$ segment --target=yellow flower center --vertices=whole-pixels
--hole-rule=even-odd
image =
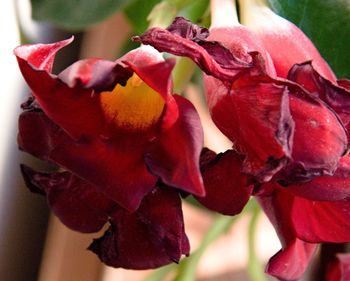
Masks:
[[[147,129],[158,121],[162,113],[164,106],[164,101],[160,94],[155,91],[144,82],[134,73],[132,77],[131,76],[124,87],[118,84],[116,86],[111,92],[102,92],[100,95],[100,100],[103,112],[107,120],[114,123],[119,127],[137,129]]]

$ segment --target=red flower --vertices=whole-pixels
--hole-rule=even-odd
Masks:
[[[53,211],[68,227],[81,232],[96,232],[109,220],[110,227],[102,238],[94,241],[90,248],[108,265],[129,268],[152,268],[179,260],[182,254],[189,255],[189,245],[184,230],[179,194],[169,186],[200,196],[205,195],[199,168],[199,157],[203,140],[199,117],[192,105],[182,97],[172,94],[171,72],[174,65],[174,60],[163,60],[159,53],[150,47],[142,47],[131,52],[114,62],[97,59],[80,60],[57,75],[50,72],[57,51],[73,40],[69,40],[46,45],[40,44],[19,46],[15,51],[21,71],[34,95],[23,106],[24,111],[19,118],[18,144],[21,149],[43,160],[55,163],[67,171],[48,174],[37,172],[23,165],[22,170],[28,186],[33,190],[46,194],[49,204]]]
[[[349,122],[349,114],[350,82],[343,80],[336,82],[333,74],[309,40],[305,48],[293,49],[300,44],[299,39],[305,42],[306,38],[294,25],[286,37],[294,35],[288,42],[295,40],[295,44],[280,44],[285,35],[270,33],[265,40],[258,40],[264,36],[263,30],[259,37],[244,26],[215,28],[209,33],[207,29],[202,29],[179,17],[167,30],[153,28],[135,39],[145,44],[150,44],[159,50],[192,58],[206,74],[204,76],[208,105],[214,121],[218,127],[234,144],[234,149],[218,155],[209,151],[203,151],[202,169],[207,196],[197,199],[207,207],[225,214],[237,214],[244,206],[250,195],[255,195],[274,226],[282,243],[282,250],[271,259],[267,268],[267,272],[283,280],[296,280],[301,277],[314,253],[318,242],[350,242],[350,173],[348,150],[348,134],[345,128]],[[316,53],[315,61],[309,62]],[[306,51],[308,56],[303,60]]]

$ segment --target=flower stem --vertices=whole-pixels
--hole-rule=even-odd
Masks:
[[[237,15],[236,4],[234,0],[211,0],[211,27],[233,27],[239,25],[239,21]]]
[[[267,19],[261,18],[265,13],[271,13],[271,11],[266,1],[267,0],[237,0],[239,1],[240,13],[240,17],[242,24],[249,26],[257,26],[266,20]]]
[[[174,281],[191,281],[195,280],[195,276],[198,264],[201,258],[210,244],[218,238],[224,233],[228,231],[228,230],[236,220],[236,217],[217,216],[214,222],[207,233],[204,237],[199,247],[196,251],[191,254],[191,256],[182,260],[178,268],[178,271]]]
[[[251,280],[258,281],[266,281],[265,275],[261,264],[258,257],[257,257],[255,244],[256,236],[256,230],[258,219],[260,213],[260,209],[256,201],[254,201],[254,205],[252,208],[251,215],[251,219],[249,224],[248,233],[248,274],[250,275],[251,279]]]

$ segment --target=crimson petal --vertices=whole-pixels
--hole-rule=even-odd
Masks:
[[[312,201],[296,196],[294,198],[293,207],[291,211],[292,222],[294,226],[297,235],[300,239],[314,243],[328,242],[341,243],[350,241],[350,201],[346,200],[329,202]]]
[[[182,56],[186,56],[190,58],[201,67],[204,72],[222,80],[231,80],[239,74],[243,70],[252,67],[250,63],[245,62],[239,58],[232,55],[229,50],[218,42],[212,41],[204,41],[203,31],[197,31],[193,34],[193,30],[198,30],[202,29],[183,19],[181,21],[181,25],[179,19],[176,19],[173,24],[168,29],[152,28],[145,32],[143,35],[134,37],[133,39],[147,45],[151,45],[161,52],[168,52],[175,55]]]
[[[266,268],[266,273],[267,273],[283,281],[296,281],[300,279],[305,271],[307,266],[314,255],[316,250],[317,245],[305,242],[297,238],[283,249],[277,253],[270,259]]]
[[[243,162],[242,156],[238,155],[235,151],[229,150],[224,153],[221,153],[217,155],[212,150],[204,149],[201,156],[201,167],[204,184],[206,192],[206,197],[195,197],[201,204],[210,209],[225,215],[235,215],[241,212],[248,201],[252,192],[253,186],[248,184],[248,180],[246,176],[241,173],[242,162]],[[212,159],[205,159],[209,157]]]
[[[99,105],[99,99],[97,95],[93,95],[94,89],[85,89],[78,85],[71,88],[59,78],[49,72],[50,68],[49,66],[52,62],[57,51],[62,47],[70,43],[70,41],[62,41],[54,44],[45,45],[41,44],[33,45],[24,45],[16,48],[15,52],[22,74],[41,107],[45,112],[55,123],[59,125],[75,139],[79,139],[83,134],[92,135],[109,135],[104,116]],[[48,57],[49,64],[39,64],[35,59],[38,53],[44,57]],[[93,70],[92,61],[96,64],[96,60],[86,60],[84,65],[86,69]],[[79,65],[80,69],[84,68],[81,61]],[[85,73],[85,76],[92,76]]]
[[[318,201],[336,201],[345,199],[350,197],[350,156],[348,155],[340,159],[338,167],[333,176],[322,176],[316,177],[312,180],[308,182],[288,186],[288,189],[293,191],[295,194],[308,199]]]
[[[146,141],[144,136],[125,133],[119,139],[105,139],[101,138],[93,139],[82,139],[79,143],[73,140],[61,129],[56,125],[42,112],[25,112],[20,115],[19,122],[19,131],[18,142],[21,149],[33,155],[42,159],[52,161],[66,168],[94,185],[107,196],[122,206],[132,211],[137,209],[142,199],[147,193],[153,189],[157,179],[149,173],[143,159],[143,153]]]
[[[307,268],[311,259],[315,252],[317,244],[314,244],[305,242],[297,238],[292,222],[290,212],[291,208],[293,207],[294,197],[289,191],[281,188],[277,185],[273,183],[272,192],[267,196],[257,196],[257,199],[274,227],[282,244],[282,249],[274,256],[270,260],[265,271],[281,280],[286,280],[290,281],[299,280]]]
[[[323,100],[325,102],[334,110],[339,114],[344,124],[348,124],[350,121],[350,90],[348,90],[344,87],[335,84],[320,75],[315,69],[310,61],[300,64],[295,64],[291,69],[288,74],[288,79],[296,82],[306,88],[309,92]],[[344,82],[340,82],[340,85],[346,83]]]
[[[111,226],[101,238],[97,239],[90,245],[89,249],[96,253],[105,264],[115,267],[121,267],[131,269],[146,269],[159,267],[172,262],[178,262],[182,254],[187,255],[189,254],[188,240],[184,231],[183,218],[181,208],[181,200],[176,192],[167,188],[157,188],[145,198],[140,207],[135,213],[129,213],[121,209],[116,211],[112,216],[111,221]]]
[[[248,75],[244,75],[235,81],[232,86],[230,91],[219,95],[215,105],[211,104],[211,111],[213,120],[220,130],[232,141],[241,154],[246,155],[242,171],[255,177],[258,181],[263,182],[270,180],[273,175],[285,165],[287,160],[291,154],[291,142],[294,130],[294,123],[290,115],[288,99],[288,89],[283,85],[277,85],[271,82],[267,76],[258,76],[252,77]],[[209,96],[216,91],[225,91],[224,87],[220,89],[216,88],[211,88],[212,85],[206,85]]]
[[[160,177],[164,183],[178,188],[196,195],[203,196],[205,193],[199,166],[199,160],[200,154],[203,144],[203,132],[198,114],[192,104],[181,96],[175,95],[174,98],[179,110],[179,116],[175,123],[169,128],[163,129],[157,138],[149,146],[146,151],[145,160],[151,172]]]
[[[108,220],[108,213],[115,204],[100,192],[92,185],[68,172],[54,173],[44,173],[38,172],[22,164],[21,170],[27,185],[31,190],[46,194],[49,206],[56,216],[68,227],[74,230],[87,233],[99,231]]]

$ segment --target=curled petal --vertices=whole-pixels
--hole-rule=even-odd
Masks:
[[[202,40],[203,36],[194,36],[192,32],[188,32],[187,30],[199,29],[196,27],[191,27],[194,25],[188,21],[184,20],[181,21],[181,25],[178,24],[179,20],[177,19],[167,30],[159,28],[152,28],[142,35],[140,36],[134,37],[134,40],[142,42],[144,44],[151,45],[161,52],[168,52],[180,56],[187,56],[200,66],[203,71],[216,77],[222,80],[231,80],[243,70],[249,68],[251,65],[232,55],[229,50],[228,50],[218,42]],[[185,33],[183,30],[186,24],[187,25]]]
[[[243,160],[242,157],[232,150],[229,150],[224,153],[217,154],[207,149],[202,152],[201,160],[202,164],[201,167],[204,184],[206,192],[206,197],[195,197],[201,204],[210,209],[225,215],[235,215],[241,212],[248,201],[252,192],[252,185],[249,185],[247,177],[241,173],[241,168]]]
[[[37,157],[54,162],[71,171],[91,183],[95,185],[97,189],[116,202],[130,211],[137,209],[142,199],[147,193],[153,189],[157,179],[149,173],[143,159],[143,153],[147,140],[144,135],[137,135],[125,133],[119,139],[106,139],[102,138],[92,139],[83,139],[78,142],[73,140],[61,129],[56,125],[42,112],[25,112],[20,115],[18,142],[21,149]]]
[[[350,157],[349,155],[340,159],[338,167],[333,176],[322,176],[316,177],[312,180],[308,182],[288,186],[288,189],[293,191],[297,195],[311,200],[320,201],[336,201],[345,199],[350,197]]]
[[[181,208],[181,200],[176,192],[166,188],[157,188],[145,198],[139,209],[134,213],[129,213],[121,209],[117,210],[111,217],[111,226],[101,238],[97,239],[90,245],[89,249],[96,253],[105,264],[115,267],[121,267],[129,269],[148,269],[162,266],[172,262],[178,262],[182,255],[189,255],[189,247],[188,240],[184,231],[183,218]]]
[[[328,80],[320,75],[315,69],[310,61],[299,64],[295,64],[291,69],[288,74],[288,79],[292,80],[306,88],[310,93],[318,97],[325,102],[338,114],[339,114],[344,124],[348,124],[350,120],[350,90],[346,89],[346,87],[342,87],[341,84],[345,84],[345,82],[340,82],[340,86]]]
[[[34,68],[38,70],[42,70],[46,71],[50,73],[52,70],[54,60],[57,52],[61,49],[68,45],[73,41],[74,37],[70,37],[72,38],[65,40],[50,44],[32,44],[24,45],[17,47],[14,51],[15,55],[21,60],[25,61]]]
[[[44,57],[48,57],[49,64],[52,64],[55,52],[60,48],[70,43],[70,41],[63,41],[53,44],[45,45],[41,44],[35,45],[27,45],[21,46],[15,49],[15,53],[23,76],[31,89],[37,101],[45,112],[54,122],[62,127],[68,134],[77,139],[84,134],[91,135],[108,135],[108,129],[102,112],[99,105],[99,100],[97,95],[93,95],[94,91],[91,89],[84,89],[78,85],[72,88],[57,77],[49,72],[50,66],[38,68],[37,61],[31,58],[36,58],[38,53]],[[86,68],[90,71],[93,69],[91,60],[79,64],[80,69]],[[85,73],[85,77],[90,75]]]
[[[26,184],[31,190],[45,194],[49,205],[54,214],[68,227],[76,231],[89,233],[99,231],[108,220],[108,213],[112,208],[114,203],[100,192],[92,185],[72,174],[68,172],[56,173],[45,173],[37,172],[22,164],[21,170],[25,180]]]
[[[199,160],[200,154],[203,144],[203,133],[199,117],[195,109],[191,103],[182,97],[175,95],[174,98],[179,110],[179,115],[177,120],[171,127],[163,129],[159,136],[152,141],[151,145],[146,149],[145,160],[151,172],[161,178],[164,183],[178,188],[196,195],[203,196],[205,193],[199,167]]]
[[[243,172],[254,176],[258,181],[263,182],[270,180],[273,175],[285,165],[287,160],[291,154],[291,142],[294,130],[294,123],[290,114],[288,98],[288,89],[284,86],[277,85],[266,80],[267,76],[259,76],[253,77],[246,75],[236,80],[232,85],[230,91],[218,97],[211,110],[213,120],[220,130],[232,141],[239,151],[246,156],[243,166]],[[213,84],[206,84],[206,89],[209,96],[217,90],[223,91],[225,88],[212,88]]]

